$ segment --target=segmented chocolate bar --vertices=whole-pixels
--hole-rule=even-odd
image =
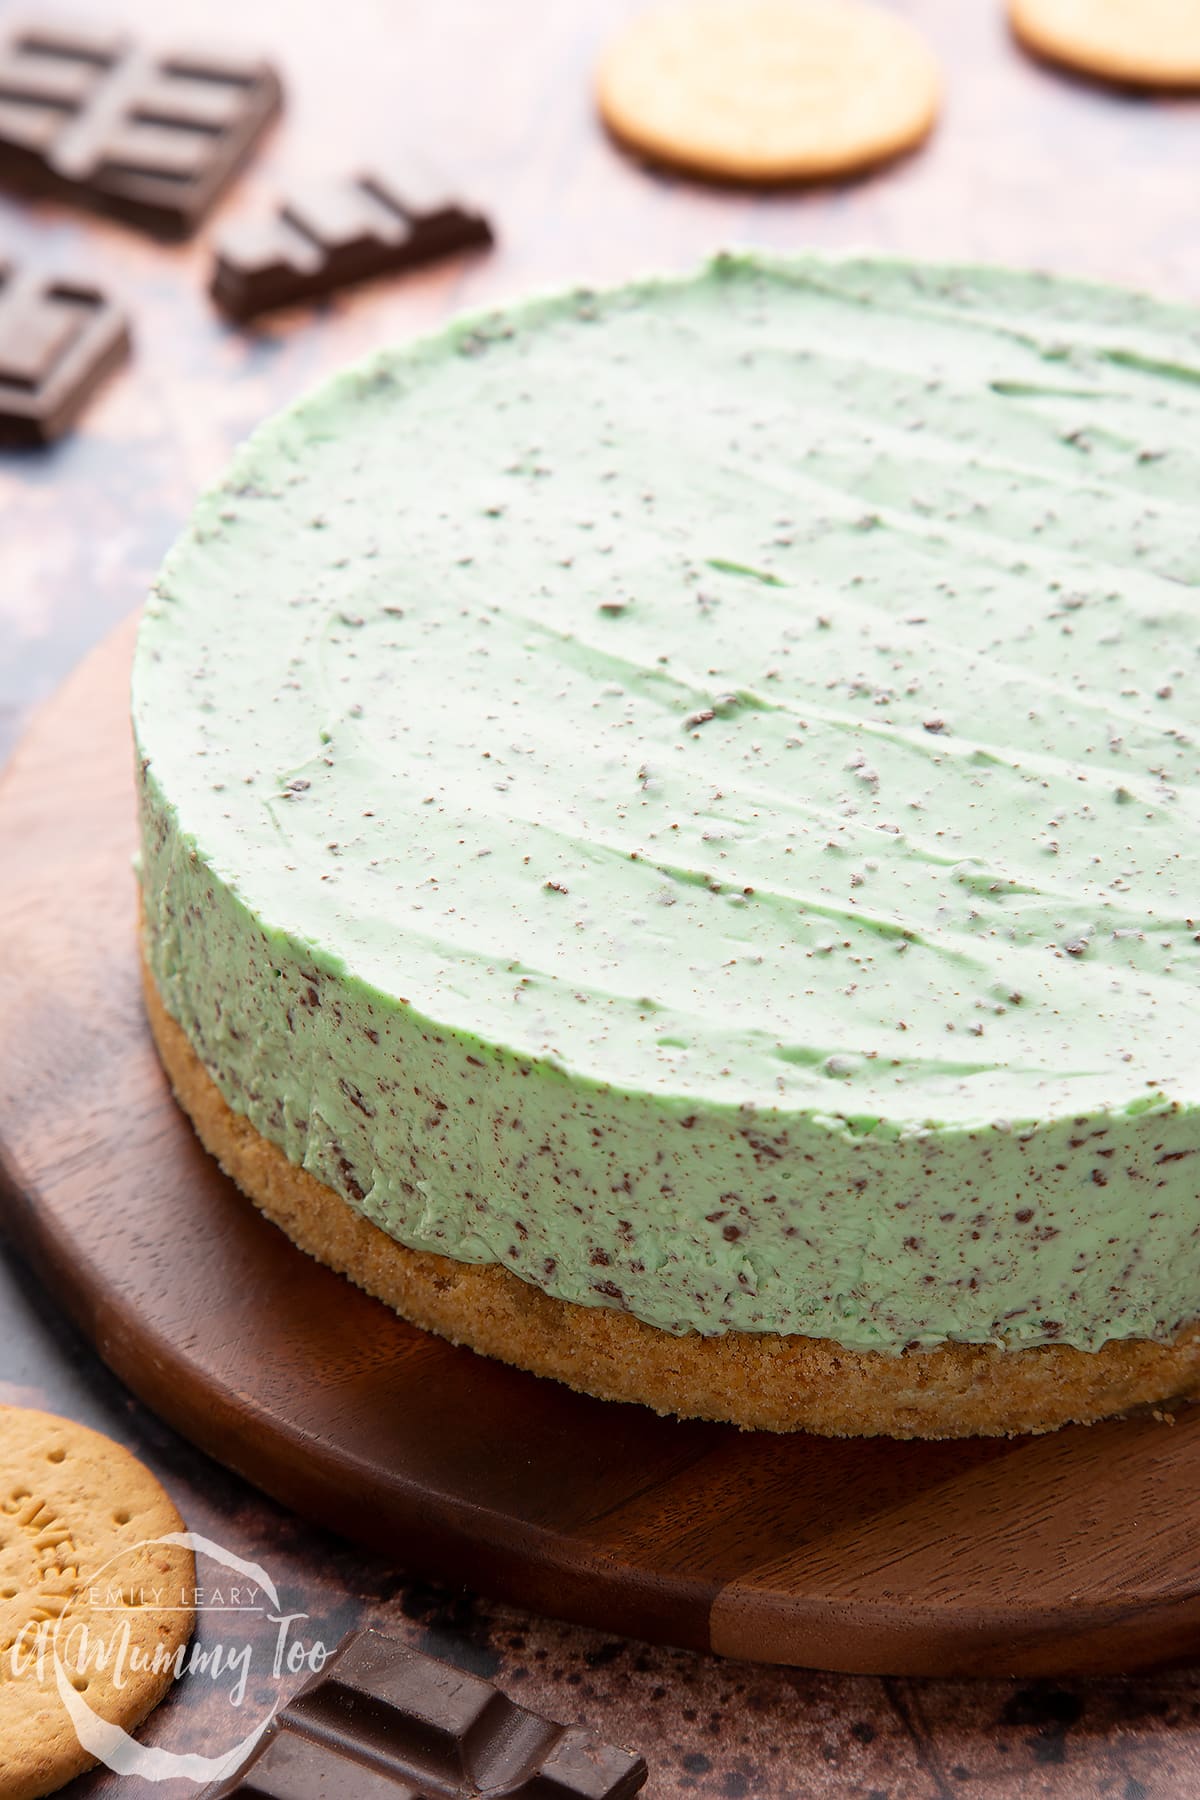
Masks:
[[[315,298],[363,279],[417,265],[468,248],[490,245],[492,230],[482,215],[448,194],[443,184],[412,162],[397,173],[364,173],[337,183],[313,185],[283,204],[272,218],[233,226],[220,241],[211,287],[214,299],[232,316],[243,319],[275,307]]]
[[[0,263],[0,444],[30,446],[50,443],[71,425],[100,383],[130,352],[130,335],[124,314],[93,285],[23,273]]]
[[[248,156],[281,106],[281,83],[270,65],[216,55],[148,51],[124,35],[53,27],[39,21],[11,28],[0,47],[0,183],[38,194],[62,198],[114,216],[165,238],[190,236]]]
[[[241,1769],[211,1792],[210,1800],[393,1800],[608,1800],[631,1800],[648,1778],[644,1759],[597,1742],[581,1729],[559,1726],[511,1701],[487,1681],[437,1661],[377,1632],[367,1631],[349,1636],[321,1671],[284,1707]]]

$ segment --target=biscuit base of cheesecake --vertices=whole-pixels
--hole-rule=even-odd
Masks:
[[[846,1349],[828,1338],[738,1332],[674,1335],[621,1312],[552,1298],[501,1266],[468,1264],[401,1245],[283,1153],[229,1107],[176,1021],[166,1011],[149,970],[143,966],[146,1007],[157,1047],[175,1092],[207,1150],[257,1207],[302,1250],[346,1276],[408,1320],[451,1341],[602,1399],[642,1403],[661,1413],[709,1419],[772,1432],[806,1431],[826,1435],[940,1438],[1044,1432],[1072,1422],[1088,1422],[1200,1390],[1200,1321],[1183,1329],[1172,1342],[1112,1341],[1093,1353],[1057,1345],[1013,1349],[952,1343],[894,1354]]]

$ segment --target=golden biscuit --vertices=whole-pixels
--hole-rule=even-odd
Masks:
[[[190,1640],[194,1621],[195,1562],[190,1550],[160,1540],[185,1528],[178,1512],[154,1476],[121,1446],[78,1424],[37,1411],[0,1407],[0,1792],[6,1800],[36,1800],[95,1764],[83,1745],[60,1694],[60,1681],[72,1686],[95,1716],[131,1732],[164,1696],[175,1677],[175,1659]]]
[[[1112,80],[1150,86],[1200,86],[1200,7],[1195,0],[1009,0],[1010,20],[1018,36],[1032,51],[1080,70]]]
[[[643,13],[611,44],[600,65],[597,87],[601,115],[615,135],[638,152],[682,168],[726,179],[769,182],[847,174],[919,144],[935,121],[940,95],[939,69],[921,37],[899,16],[861,0],[678,0]]]

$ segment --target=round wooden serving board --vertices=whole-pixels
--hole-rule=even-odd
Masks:
[[[445,1576],[528,1607],[616,1632],[748,1658],[863,1672],[1040,1674],[1132,1670],[1191,1656],[1200,1648],[1200,1406],[1182,1410],[1173,1423],[1143,1417],[1027,1440],[932,1444],[781,1438],[659,1418],[640,1408],[600,1403],[454,1348],[415,1329],[298,1251],[251,1207],[200,1148],[161,1074],[140,1006],[135,939],[134,828],[126,689],[133,623],[100,647],[42,713],[0,787],[0,1197],[9,1234],[124,1382],[193,1441],[285,1503],[407,1567]]]

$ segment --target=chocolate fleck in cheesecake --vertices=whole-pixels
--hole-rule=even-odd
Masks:
[[[1200,1382],[1200,752],[1200,315],[1121,292],[986,269],[723,255],[693,278],[533,300],[364,362],[261,429],[198,509],[149,600],[135,661],[145,993],[164,1064],[205,1145],[295,1242],[432,1331],[597,1395],[774,1430],[929,1437],[1039,1430],[1182,1394]]]

